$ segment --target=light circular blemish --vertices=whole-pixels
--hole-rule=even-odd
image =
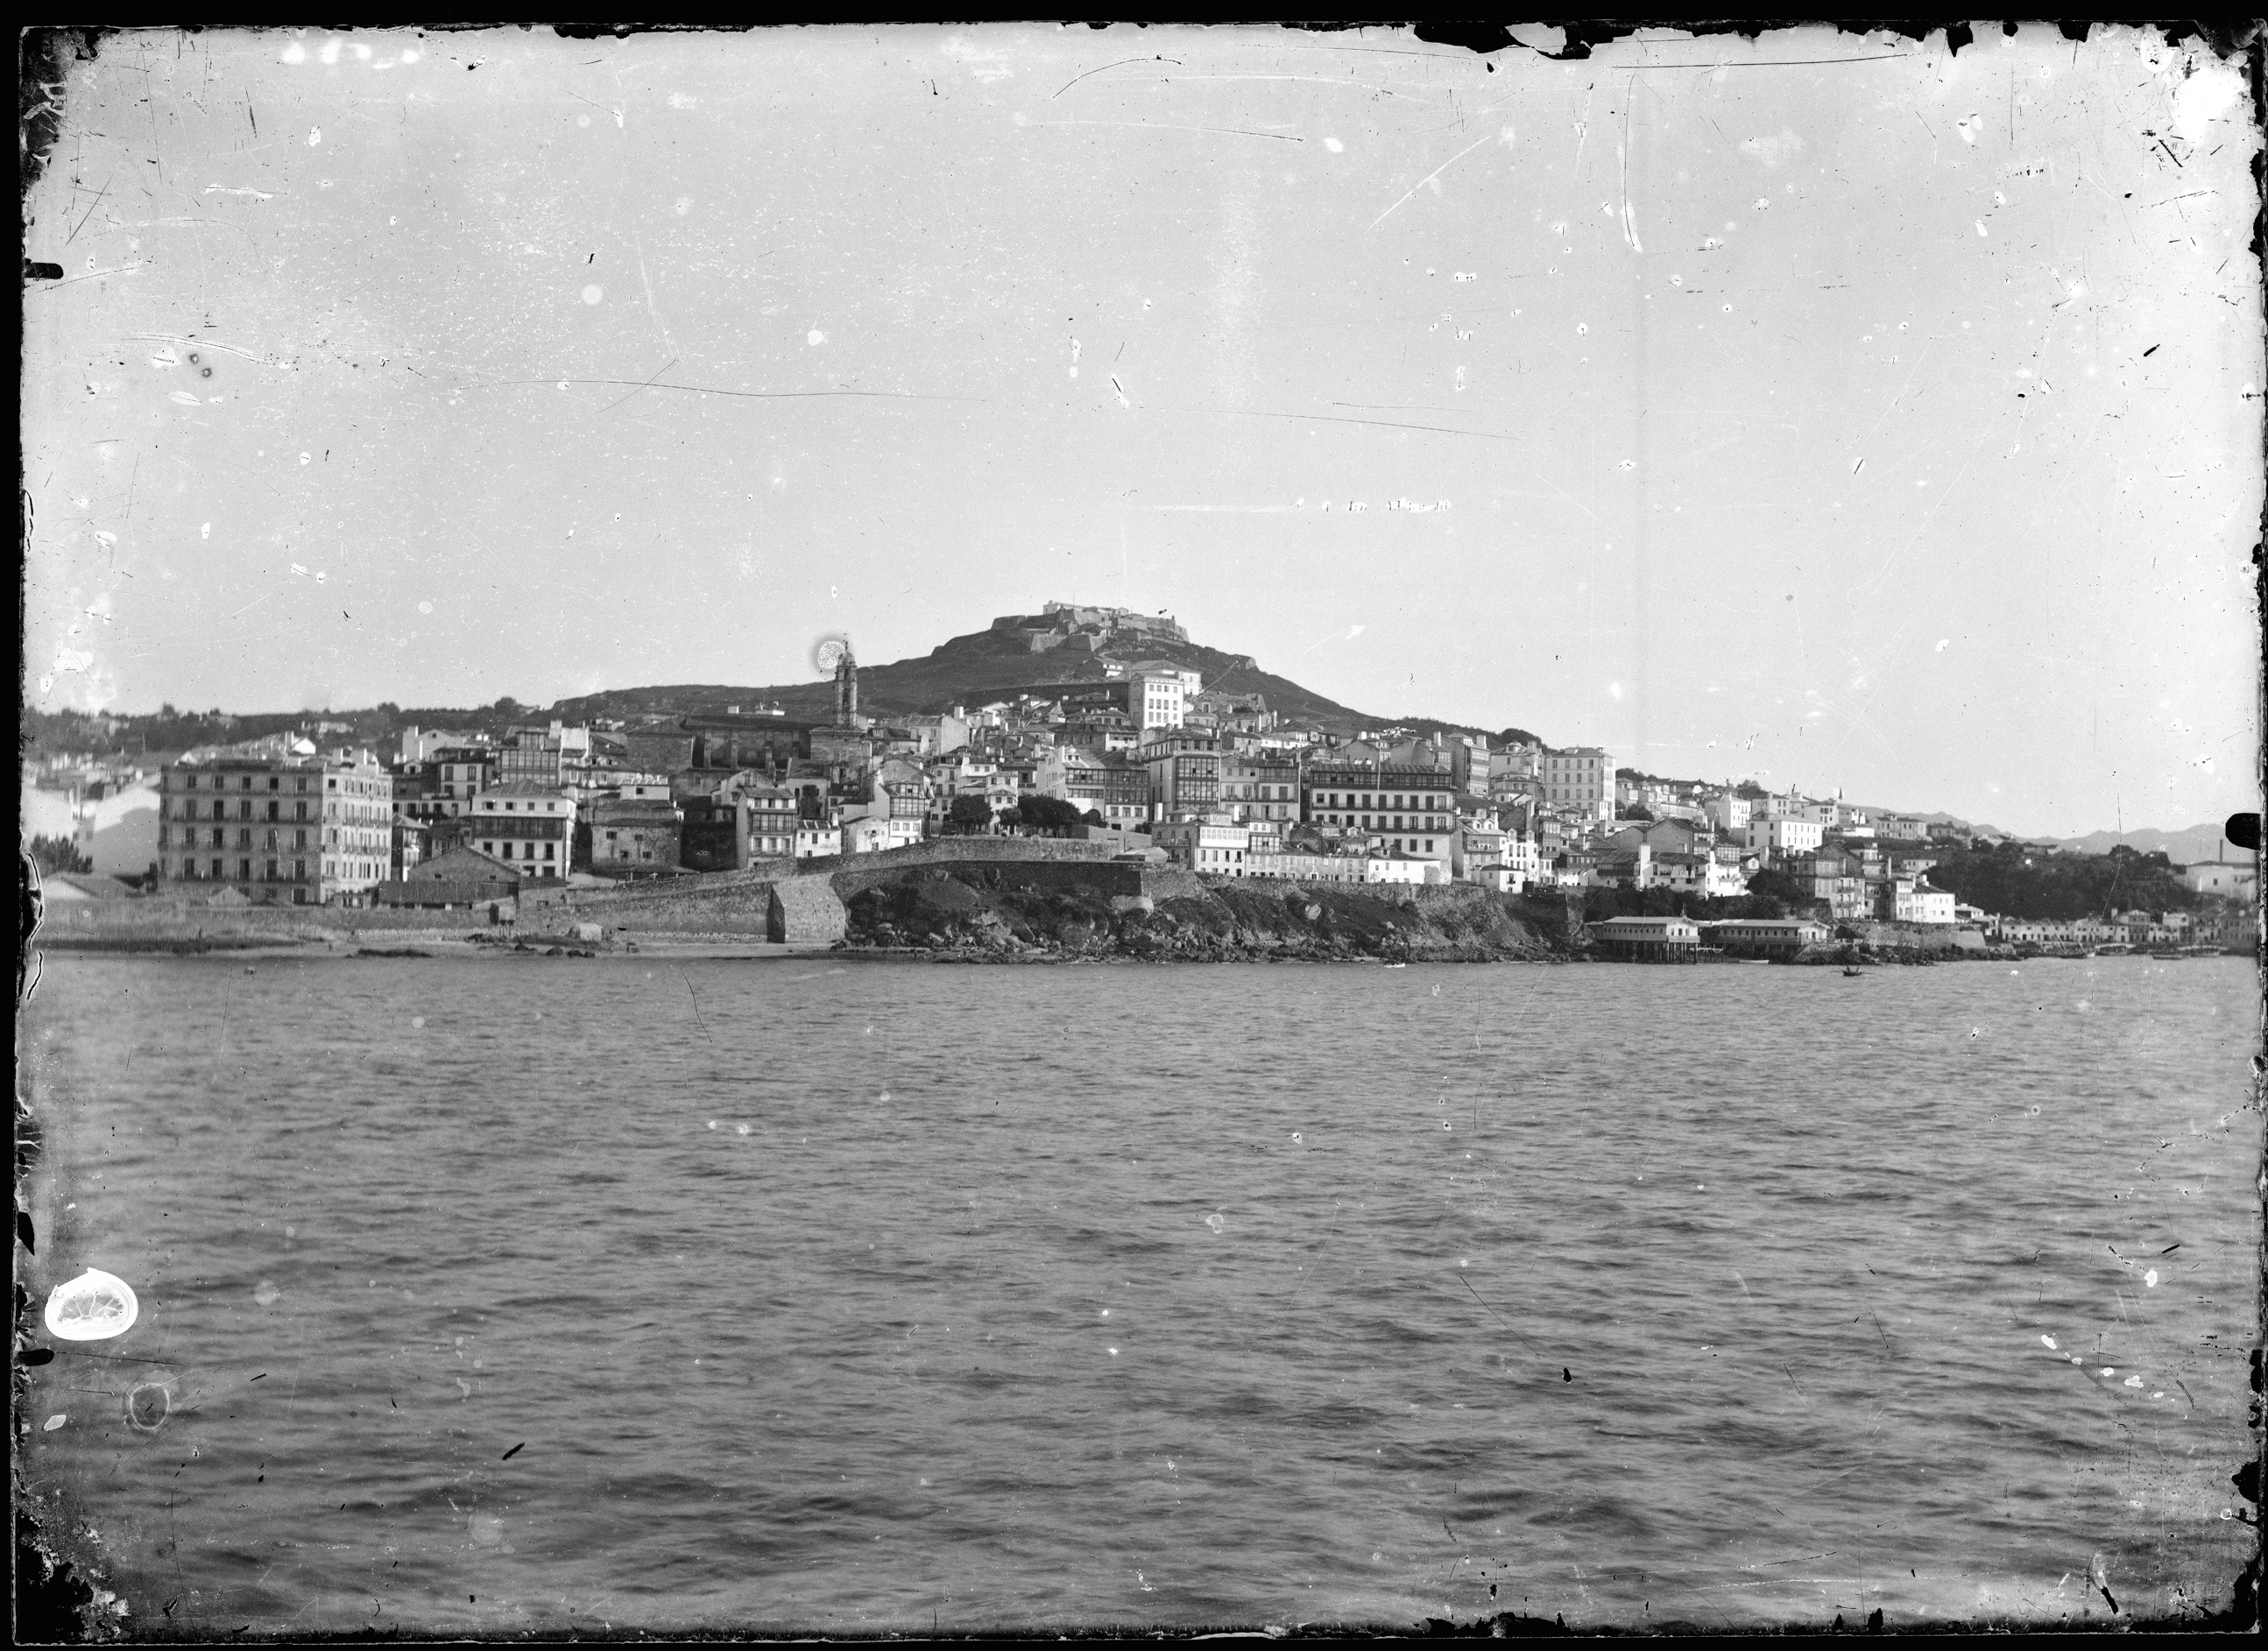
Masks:
[[[579,128],[587,128],[592,125],[591,117],[586,114],[578,114],[576,123]]]
[[[418,605],[418,612],[422,614],[430,614],[433,612],[432,605],[430,600],[421,600]],[[413,1020],[413,1025],[422,1027],[423,1024],[422,1017]]]
[[[1336,154],[1344,152],[1344,144],[1336,137],[1325,137],[1324,142],[1325,147],[1329,153]]]
[[[169,1417],[172,1405],[172,1393],[162,1383],[146,1382],[136,1385],[129,1392],[125,1403],[125,1419],[137,1432],[156,1433]]]
[[[264,1308],[271,1306],[281,1298],[283,1293],[272,1280],[263,1279],[259,1281],[253,1293],[253,1298],[257,1304]]]
[[[581,294],[582,300],[585,305],[595,305],[601,302],[603,296],[602,288],[595,283],[584,286]]]
[[[827,342],[827,336],[822,331],[814,328],[808,331],[806,336],[806,346],[816,347]]]
[[[138,1302],[130,1286],[113,1274],[89,1267],[77,1277],[57,1286],[50,1292],[44,1309],[44,1321],[50,1334],[63,1340],[83,1341],[107,1339],[122,1334],[132,1326],[138,1316]]]
[[[2154,1288],[2160,1281],[2160,1273],[2154,1268],[2146,1271],[2144,1277],[2146,1287]]]

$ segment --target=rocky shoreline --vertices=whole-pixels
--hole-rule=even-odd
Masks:
[[[750,914],[684,890],[664,910],[536,907],[512,923],[474,929],[342,911],[116,913],[98,929],[43,923],[33,944],[57,952],[421,958],[440,956],[578,958],[643,954],[762,960],[825,955],[846,961],[967,963],[1309,962],[1319,963],[1605,962],[1588,940],[1581,900],[1557,893],[1502,896],[1472,885],[1292,884],[1174,874],[1119,877],[1125,868],[1033,868],[936,863],[859,871],[855,880],[809,878],[813,892],[840,889],[840,927],[783,943],[766,941]],[[1779,962],[1802,966],[1922,966],[1958,960],[2013,960],[2018,954],[1969,932],[1944,934],[1872,923]],[[1752,962],[1716,953],[1698,963]]]

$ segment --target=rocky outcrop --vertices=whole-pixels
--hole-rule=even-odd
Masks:
[[[1485,961],[1550,957],[1554,950],[1499,898],[1476,888],[1391,889],[1341,885],[1314,887],[1189,878],[1157,893],[1126,894],[1098,877],[1091,887],[1064,876],[1044,886],[988,886],[981,876],[933,867],[873,884],[847,900],[849,945],[896,950],[913,949],[984,959],[1030,959]]]
[[[771,884],[767,919],[767,939],[775,943],[830,943],[845,938],[848,928],[845,907],[829,881],[823,877],[791,877]]]

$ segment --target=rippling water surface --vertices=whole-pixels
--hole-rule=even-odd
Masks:
[[[2107,1616],[2222,1607],[2250,1538],[2228,1476],[2244,1456],[2261,1117],[2246,1107],[2257,999],[2246,962],[2102,960],[1887,970],[1299,966],[970,968],[702,960],[48,958],[19,1037],[47,1145],[32,1181],[35,1294],[92,1265],[132,1283],[143,1316],[123,1339],[61,1348],[34,1376],[26,1467],[54,1527],[85,1530],[138,1631],[888,1628],[1376,1621],[1512,1610],[1589,1625]]]

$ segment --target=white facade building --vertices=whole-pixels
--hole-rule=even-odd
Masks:
[[[1780,856],[1808,853],[1822,847],[1826,828],[1822,822],[1780,816],[1771,818],[1752,818],[1743,830],[1742,842],[1749,851],[1760,855]]]
[[[1609,823],[1615,817],[1616,782],[1613,759],[1603,748],[1578,747],[1557,750],[1546,747],[1537,759],[1539,778],[1543,785],[1545,804],[1572,811],[1587,819]]]

